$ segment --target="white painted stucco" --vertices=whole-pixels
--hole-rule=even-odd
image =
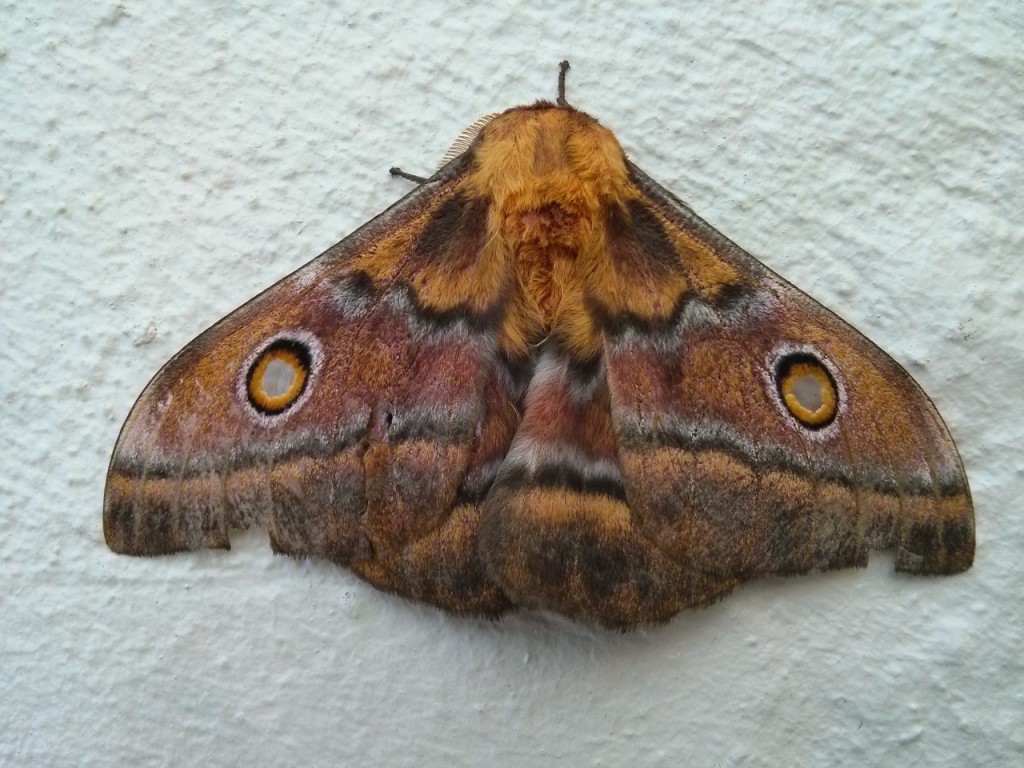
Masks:
[[[762,766],[1006,766],[1024,763],[1024,512],[1024,408],[1024,225],[1024,5],[1010,2],[676,3],[415,3],[145,3],[13,2],[0,9],[0,390],[3,431],[0,480],[0,765]],[[977,506],[978,553],[973,570],[952,579],[895,576],[891,554],[876,554],[867,570],[762,581],[660,628],[618,635],[535,613],[492,623],[457,618],[377,592],[335,565],[274,557],[261,530],[234,537],[233,551],[141,560],[112,554],[102,542],[101,501],[106,464],[122,421],[147,380],[168,357],[213,321],[329,246],[408,190],[389,165],[427,173],[461,129],[481,114],[554,94],[557,61],[571,59],[570,99],[612,128],[635,161],[730,237],[861,329],[907,367],[938,405],[963,454]]]

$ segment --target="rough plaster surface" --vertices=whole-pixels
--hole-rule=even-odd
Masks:
[[[603,3],[419,3],[408,9],[344,1],[331,3],[4,3],[0,9],[0,312],[3,317],[0,506],[0,763],[12,765],[838,765],[1019,765],[1024,761],[1022,444],[1024,180],[1024,5],[1002,2],[797,4]],[[385,172],[392,163],[427,172],[461,128],[483,113],[553,94],[557,60],[571,58],[570,99],[614,129],[633,158],[724,232],[860,328],[907,366],[939,406],[963,453],[978,508],[978,554],[975,568],[961,577],[930,580],[896,576],[889,554],[876,554],[867,570],[759,582],[660,628],[622,636],[535,614],[495,622],[462,620],[376,592],[334,565],[272,557],[262,531],[235,536],[233,551],[144,560],[115,556],[103,544],[99,514],[106,463],[122,420],[147,380],[169,356],[210,323],[330,245],[408,190]]]

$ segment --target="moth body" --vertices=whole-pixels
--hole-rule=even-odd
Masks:
[[[706,604],[753,577],[864,565],[871,549],[895,549],[898,570],[926,574],[956,573],[970,567],[974,550],[973,510],[963,467],[940,416],[908,374],[870,341],[737,247],[629,162],[611,131],[562,101],[519,107],[493,117],[456,158],[393,207],[199,336],[157,373],[134,406],[113,453],[104,503],[104,534],[112,550],[133,554],[155,554],[208,547],[229,548],[229,529],[264,524],[275,552],[331,558],[383,589],[459,613],[497,615],[517,607],[546,609],[617,628],[665,620],[683,608]]]

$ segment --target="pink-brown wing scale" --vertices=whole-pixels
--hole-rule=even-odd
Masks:
[[[119,438],[110,467],[104,505],[104,532],[112,550],[134,554],[153,554],[205,547],[229,547],[229,528],[266,525],[277,552],[324,556],[347,565],[377,586],[463,612],[498,613],[509,603],[483,572],[476,552],[476,530],[481,501],[512,438],[524,384],[517,382],[516,365],[501,354],[497,339],[503,308],[497,295],[492,306],[425,306],[409,284],[446,269],[434,246],[439,237],[453,247],[472,250],[481,239],[487,211],[466,211],[452,218],[452,204],[463,168],[458,161],[356,233],[199,336],[161,370],[139,398]],[[300,401],[280,414],[260,413],[247,401],[245,377],[253,357],[272,340],[283,338],[306,346],[310,356],[309,380]]]
[[[973,511],[966,478],[955,447],[933,405],[903,369],[867,339],[724,238],[632,165],[629,173],[671,246],[688,289],[679,293],[670,319],[608,314],[605,318],[605,352],[613,422],[628,502],[636,522],[664,552],[703,571],[740,577],[864,565],[870,549],[896,549],[896,569],[923,574],[957,573],[971,566],[974,549]],[[780,400],[775,379],[777,361],[792,353],[821,359],[838,385],[838,412],[831,423],[813,430],[799,423]]]

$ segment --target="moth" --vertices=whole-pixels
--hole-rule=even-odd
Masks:
[[[479,122],[442,168],[383,213],[198,336],[163,367],[138,398],[114,446],[102,513],[105,540],[113,551],[141,556],[229,546],[229,530],[266,526],[274,552],[330,559],[384,590],[462,614],[496,616],[516,608],[548,610],[618,629],[666,620],[684,608],[705,605],[754,577],[866,565],[869,550],[894,550],[898,572],[951,575],[971,567],[974,551],[974,517],[968,482],[954,444],[936,409],[907,372],[861,334],[740,249],[628,160],[612,132],[566,102],[564,61],[556,101],[517,107]]]

